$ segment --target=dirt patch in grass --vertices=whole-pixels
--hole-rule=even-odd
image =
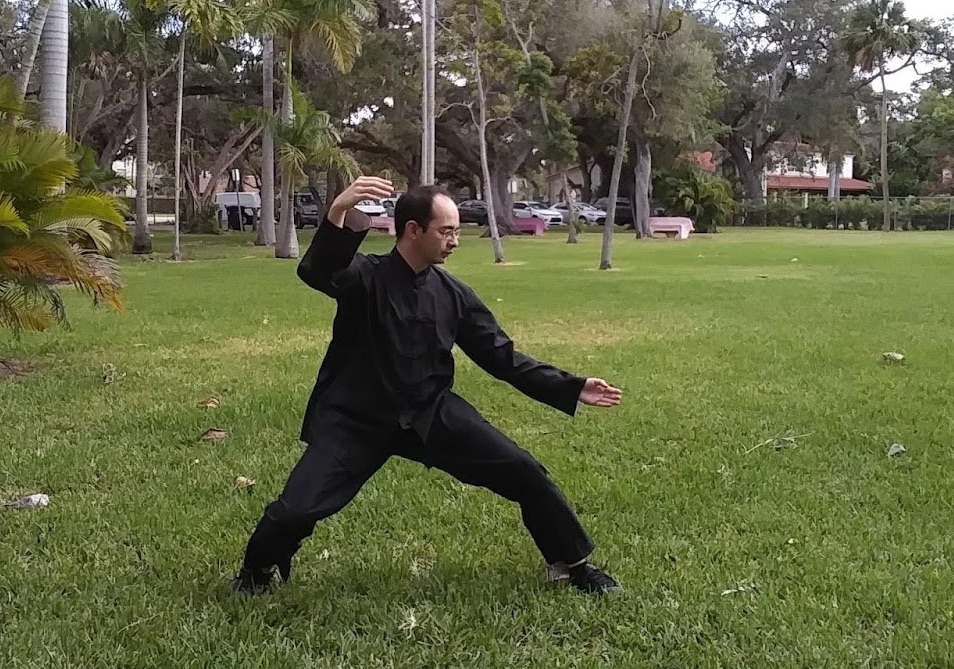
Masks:
[[[34,364],[26,361],[13,359],[6,359],[0,358],[0,381],[18,377],[26,376],[35,372],[36,368]]]

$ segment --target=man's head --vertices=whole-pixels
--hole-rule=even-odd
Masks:
[[[396,237],[399,245],[422,265],[443,263],[458,245],[460,224],[458,207],[444,189],[438,186],[418,186],[410,189],[397,200],[394,212]]]

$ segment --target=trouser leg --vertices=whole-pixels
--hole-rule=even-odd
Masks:
[[[318,521],[337,513],[351,501],[367,481],[388,460],[388,454],[374,445],[355,444],[344,459],[339,449],[320,443],[307,446],[286,482],[283,490],[276,500],[269,504],[247,544],[243,566],[252,569],[265,569],[275,565],[287,565],[300,546],[303,540],[312,534]]]
[[[426,443],[418,448],[402,448],[400,455],[444,471],[465,483],[486,488],[520,505],[522,521],[548,564],[561,562],[572,564],[584,559],[592,552],[594,546],[565,497],[542,464],[487,421],[469,404],[455,395],[449,395],[445,402]]]

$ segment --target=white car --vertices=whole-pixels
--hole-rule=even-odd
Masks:
[[[561,212],[542,203],[534,201],[518,201],[513,204],[514,216],[521,218],[528,218],[532,216],[536,216],[548,224],[554,224],[558,225],[563,224],[563,216]]]
[[[605,224],[606,216],[606,212],[588,203],[576,203],[574,206],[578,221],[583,224],[594,224],[601,225]],[[563,214],[568,211],[568,204],[562,202],[552,207]]]
[[[362,200],[356,204],[354,208],[372,217],[383,217],[387,215],[385,207],[378,202],[371,200]]]

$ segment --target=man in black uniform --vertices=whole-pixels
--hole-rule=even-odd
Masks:
[[[436,186],[413,187],[395,204],[396,245],[388,255],[356,253],[370,226],[370,218],[352,208],[360,201],[391,196],[391,182],[374,177],[360,177],[334,201],[297,270],[302,282],[338,301],[332,337],[307,406],[300,438],[307,446],[277,499],[268,505],[248,543],[242,567],[233,584],[236,593],[259,594],[269,590],[276,571],[283,581],[289,580],[292,558],[318,521],[339,511],[352,500],[366,481],[394,454],[442,470],[464,483],[486,488],[520,505],[524,523],[548,565],[570,572],[567,580],[586,594],[621,590],[617,582],[586,560],[595,547],[544,466],[485,420],[477,410],[451,390],[454,378],[453,348],[455,344],[481,368],[532,398],[574,416],[580,403],[605,408],[619,404],[622,392],[600,379],[578,377],[519,353],[486,306],[470,288],[436,265],[442,264],[458,245],[460,223],[456,203]]]

